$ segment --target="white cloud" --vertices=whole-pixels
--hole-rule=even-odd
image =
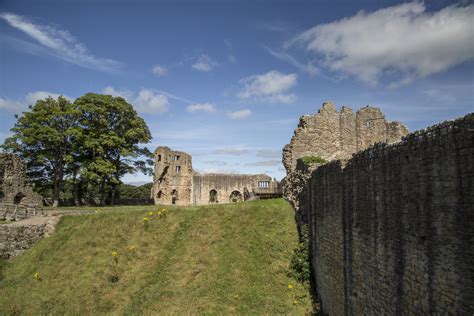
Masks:
[[[135,101],[139,112],[145,113],[154,114],[165,112],[168,110],[169,104],[167,96],[160,94],[156,94],[152,91],[146,89],[142,89],[139,93]]]
[[[210,71],[218,65],[217,63],[210,58],[211,57],[205,54],[203,54],[199,56],[197,60],[192,66],[193,69],[204,72],[208,72]]]
[[[20,113],[23,111],[27,110],[29,105],[34,105],[38,100],[43,99],[50,97],[57,99],[61,94],[43,91],[34,91],[36,92],[31,92],[25,95],[22,99],[18,100],[8,99],[4,98],[0,98],[0,110],[5,110],[12,113]],[[72,101],[71,97],[63,95],[63,96],[70,101]]]
[[[243,119],[251,115],[252,112],[248,109],[245,109],[243,110],[232,112],[227,113],[228,117],[229,117],[232,119]]]
[[[444,71],[453,66],[474,58],[474,36],[472,20],[474,16],[474,5],[470,4],[466,6],[453,5],[436,12],[427,12],[423,2],[411,2],[378,10],[370,13],[362,11],[351,17],[345,18],[331,23],[318,25],[302,33],[286,44],[286,48],[290,48],[296,44],[303,44],[307,50],[323,57],[322,64],[330,70],[354,76],[370,84],[376,85],[382,77],[397,78],[390,84],[394,86],[409,83],[415,79],[424,77]]]
[[[205,112],[210,113],[215,112],[215,105],[210,103],[195,103],[197,104],[192,104],[188,106],[187,106],[186,110],[191,113],[198,112]]]
[[[152,70],[153,74],[154,74],[160,77],[166,75],[168,71],[166,67],[158,65],[155,65]]]
[[[267,73],[259,75],[254,75],[241,79],[240,82],[243,86],[242,90],[239,92],[238,96],[243,99],[253,98],[259,100],[274,103],[291,103],[296,101],[296,96],[293,94],[285,93],[290,89],[297,84],[297,74],[283,74],[275,70],[273,70]]]
[[[168,97],[163,94],[158,94],[151,90],[147,89],[141,89],[136,96],[132,91],[116,89],[111,86],[106,86],[102,91],[102,93],[107,94],[114,96],[118,96],[122,97],[132,104],[138,112],[143,113],[153,114],[157,114],[162,113],[168,111],[169,105]]]
[[[48,49],[48,53],[69,62],[86,68],[108,72],[116,71],[123,65],[119,62],[111,59],[100,58],[96,57],[90,53],[84,44],[78,41],[67,30],[61,30],[51,26],[35,24],[26,18],[12,13],[2,12],[0,15],[0,19],[6,21],[10,26],[23,32],[38,42],[44,47]]]

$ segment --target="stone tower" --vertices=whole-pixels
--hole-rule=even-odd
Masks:
[[[193,177],[192,160],[191,156],[184,152],[178,151],[174,151],[167,147],[161,146],[155,150],[154,182],[152,189],[152,197],[157,205],[161,204],[166,205],[174,204],[179,205],[187,205],[191,204],[192,198]]]

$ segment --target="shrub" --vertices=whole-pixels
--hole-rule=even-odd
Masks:
[[[290,268],[289,275],[298,281],[302,283],[309,283],[310,279],[310,261],[309,257],[308,230],[306,225],[303,225],[301,231],[301,238],[298,246],[294,249],[292,257],[290,263]]]
[[[302,158],[301,158],[304,164],[306,165],[315,164],[313,163],[320,164],[325,164],[327,161],[324,159],[318,156],[306,156]]]

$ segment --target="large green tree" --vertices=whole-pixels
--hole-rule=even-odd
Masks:
[[[53,205],[57,206],[60,194],[69,165],[73,163],[75,158],[72,150],[72,146],[80,136],[79,117],[81,113],[76,106],[60,95],[56,100],[50,97],[43,100],[38,100],[35,105],[30,106],[30,110],[17,117],[17,122],[11,130],[14,134],[6,140],[3,146],[5,150],[16,154],[25,160],[28,166],[28,175],[35,183],[40,192],[48,190],[48,185],[52,185],[52,195]]]
[[[151,134],[145,122],[125,99],[108,95],[89,93],[75,100],[75,106],[81,111],[80,124],[83,129],[81,142],[84,157],[83,162],[82,175],[88,180],[90,185],[98,185],[100,194],[101,204],[105,204],[107,186],[112,187],[112,205],[114,202],[116,189],[120,182],[120,178],[125,174],[140,171],[147,173],[151,171],[151,152],[145,147],[141,147],[141,144],[148,143],[151,139]],[[145,161],[141,157],[146,157]]]

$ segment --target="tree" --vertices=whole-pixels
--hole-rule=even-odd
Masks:
[[[81,132],[78,122],[80,111],[64,97],[60,96],[56,100],[50,97],[44,100],[38,100],[35,105],[29,107],[30,111],[25,113],[20,117],[16,116],[17,121],[12,129],[13,135],[5,140],[3,147],[5,150],[18,155],[25,160],[28,166],[28,175],[39,189],[44,191],[48,189],[48,185],[52,184],[53,191],[52,196],[53,206],[57,206],[69,164],[73,163],[74,158],[71,147],[80,136]]]
[[[83,162],[82,175],[89,180],[91,185],[98,185],[101,198],[101,204],[105,204],[107,184],[112,187],[112,204],[113,204],[117,187],[121,183],[120,178],[125,174],[140,171],[151,174],[152,154],[146,147],[140,147],[140,144],[148,143],[151,139],[151,134],[144,120],[138,116],[132,105],[122,98],[112,96],[89,93],[75,100],[75,106],[81,111],[80,124],[83,129],[81,140],[83,152]],[[143,155],[149,159],[143,160]]]

